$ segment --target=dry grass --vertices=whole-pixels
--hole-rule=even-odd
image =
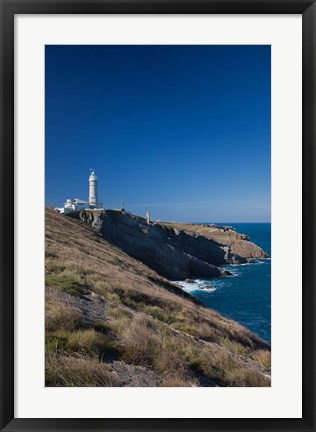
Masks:
[[[192,369],[209,378],[221,386],[243,386],[256,387],[260,382],[260,386],[270,386],[270,379],[266,377],[256,368],[242,361],[231,353],[219,347],[215,347],[211,348],[205,347],[201,350],[196,347],[193,346],[189,347],[185,347],[185,356]]]
[[[53,387],[108,387],[117,386],[117,381],[106,365],[99,362],[98,358],[84,355],[73,355],[69,356],[54,354],[46,354],[46,370],[45,370],[46,386]]]
[[[122,345],[124,348],[122,359],[128,363],[139,365],[143,365],[152,366],[155,359],[159,354],[159,351],[162,347],[162,341],[157,332],[157,327],[155,322],[146,318],[142,315],[138,315],[131,321],[130,321],[128,326],[124,327],[120,340]]]
[[[252,358],[256,360],[259,364],[267,368],[271,368],[271,351],[265,350],[258,350],[253,354]]]
[[[122,336],[121,341],[123,349],[122,359],[128,363],[139,365],[148,366],[154,370],[164,378],[164,387],[173,382],[172,386],[189,386],[197,384],[193,377],[188,373],[188,365],[183,357],[176,348],[177,342],[177,337],[169,330],[165,327],[141,314],[136,316],[124,330]]]
[[[225,339],[221,339],[221,345],[225,347],[230,351],[238,355],[246,356],[250,354],[251,352],[250,348],[246,347],[240,343],[233,341],[229,340],[231,339],[223,338]]]
[[[197,375],[211,380],[222,386],[246,386],[269,385],[269,379],[265,378],[258,370],[241,361],[239,357],[217,345],[212,344],[201,346],[199,341],[184,335],[180,335],[173,331],[171,327],[166,327],[155,320],[149,319],[143,313],[131,318],[121,327],[120,338],[121,359],[128,363],[150,367],[164,378],[164,386],[172,385],[187,386],[198,385]]]
[[[59,331],[51,332],[46,334],[46,352],[65,353],[69,354],[74,353],[80,353],[89,356],[98,357],[100,361],[119,357],[119,351],[116,343],[108,338],[107,336],[92,329],[85,330],[81,330],[75,331]]]
[[[271,385],[271,383],[270,378],[259,373],[258,372],[254,367],[250,367],[250,368],[245,369],[244,373],[242,377],[241,386],[250,387],[267,387]]]
[[[57,275],[53,274],[46,276],[46,285],[49,287],[57,288],[66,293],[73,296],[78,297],[82,295],[87,294],[88,291],[86,286],[84,286],[77,281],[73,276],[79,277],[74,272],[69,276],[70,271],[65,270]]]
[[[81,316],[78,310],[62,301],[59,297],[57,291],[46,292],[45,307],[45,327],[46,331],[51,332],[62,330],[68,330],[70,331],[77,328],[81,325]]]

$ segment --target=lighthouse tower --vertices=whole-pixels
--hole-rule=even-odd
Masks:
[[[99,209],[103,208],[103,203],[99,202],[98,197],[98,179],[93,169],[90,169],[89,184],[89,208]]]

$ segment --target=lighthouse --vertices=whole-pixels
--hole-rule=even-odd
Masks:
[[[102,209],[103,207],[103,203],[98,201],[98,179],[93,169],[90,169],[89,184],[89,208],[92,209]]]
[[[95,174],[94,170],[90,169],[89,184],[89,205],[92,207],[96,207],[98,202],[98,180],[96,175]]]
[[[93,169],[90,169],[89,184],[89,199],[88,201],[77,198],[73,199],[67,199],[65,203],[63,208],[55,208],[62,213],[68,213],[73,211],[90,210],[99,210],[103,209],[103,203],[98,201],[98,179]]]

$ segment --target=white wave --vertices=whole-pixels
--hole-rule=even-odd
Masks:
[[[190,283],[183,281],[176,281],[183,289],[184,291],[189,292],[193,292],[199,290],[207,292],[212,292],[216,290],[216,288],[212,286],[211,286],[206,282],[202,280],[196,280],[192,283]]]
[[[184,291],[189,292],[195,291],[200,288],[196,282],[192,283],[190,283],[183,281],[176,281],[182,288]]]

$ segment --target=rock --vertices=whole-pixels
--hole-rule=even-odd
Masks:
[[[158,374],[146,367],[142,366],[127,364],[121,361],[115,361],[108,364],[113,373],[120,384],[117,386],[140,387],[156,387],[160,386],[163,381],[161,377]]]
[[[232,276],[232,273],[229,271],[225,269],[222,269],[222,275],[225,276]]]
[[[88,296],[75,297],[56,289],[48,287],[45,287],[46,294],[54,293],[55,296],[59,297],[60,300],[71,306],[75,308],[80,312],[82,319],[83,324],[87,326],[92,326],[98,321],[102,321],[106,319],[106,311],[107,309],[104,303],[97,298],[92,298]]]
[[[240,234],[230,230],[224,233],[220,230],[222,238],[224,236],[225,241],[231,241],[231,235],[234,234],[234,244],[228,246],[212,239],[200,232],[189,232],[180,228],[176,225],[171,227],[161,223],[147,225],[145,218],[123,211],[109,210],[92,211],[86,210],[78,212],[71,212],[67,216],[79,219],[83,222],[87,223],[102,237],[118,247],[129,255],[137,259],[163,276],[171,280],[183,280],[197,278],[211,278],[231,274],[218,267],[224,264],[238,264],[247,262],[246,258],[233,252],[235,244],[243,243],[242,253],[245,249],[244,244],[251,245],[251,253],[247,257],[255,257],[256,249],[262,250],[250,242],[246,242],[240,239]],[[187,224],[191,229],[196,227],[191,224]],[[217,233],[220,231],[214,228]],[[209,230],[213,228],[205,228]]]
[[[247,258],[239,257],[238,257],[234,254],[229,253],[227,257],[227,260],[229,264],[237,265],[240,264],[244,264],[248,262]]]
[[[259,261],[255,259],[251,258],[252,259],[248,259],[248,263],[259,263]]]
[[[188,278],[184,281],[187,283],[190,283],[191,284],[195,283],[194,280]]]
[[[211,285],[207,285],[203,286],[200,286],[199,289],[213,289],[215,288]]]

